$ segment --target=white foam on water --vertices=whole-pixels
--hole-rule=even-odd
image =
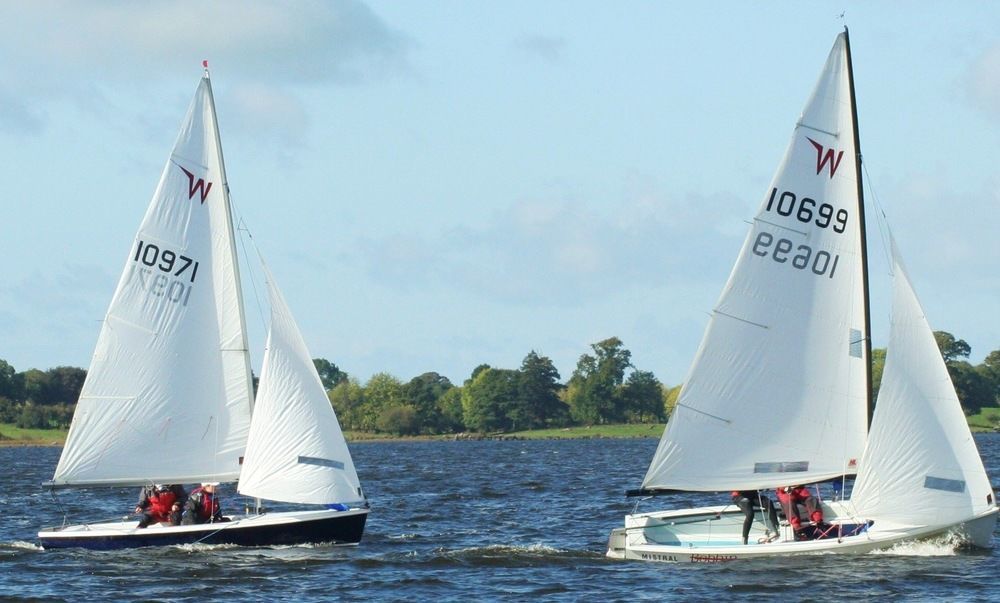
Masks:
[[[942,556],[955,556],[964,543],[961,537],[955,534],[948,534],[926,540],[902,542],[887,549],[872,551],[871,554],[876,555],[909,556],[929,557]]]
[[[12,549],[26,550],[37,551],[42,551],[45,549],[36,543],[25,541],[13,541],[11,542],[3,543],[2,546],[11,548]]]

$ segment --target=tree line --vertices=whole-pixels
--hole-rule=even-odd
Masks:
[[[459,386],[437,372],[427,372],[405,382],[386,372],[376,373],[363,384],[323,357],[313,361],[344,429],[400,435],[494,432],[612,423],[647,423],[664,421],[672,409],[682,386],[667,387],[650,372],[634,367],[631,353],[617,336],[592,344],[590,352],[581,355],[571,376],[563,383],[551,359],[532,350],[516,369],[478,365]],[[33,369],[19,373],[5,361],[0,360],[0,423],[14,423],[21,427],[67,427],[86,375],[83,369],[62,366],[44,371]],[[941,331],[934,333],[965,412],[970,415],[1000,404],[1000,349],[991,352],[979,366],[968,362],[971,346],[949,333]],[[885,349],[873,349],[872,358],[874,387],[877,392],[885,359]]]

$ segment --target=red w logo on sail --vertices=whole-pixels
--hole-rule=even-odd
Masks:
[[[823,145],[807,137],[807,139],[813,145],[817,152],[816,171],[816,175],[820,174],[824,167],[828,164],[830,165],[830,178],[832,179],[838,167],[843,155],[843,151],[836,152],[836,158],[833,157],[835,152],[833,148],[825,149],[825,154]]]
[[[201,203],[203,204],[212,187],[212,183],[210,182],[206,183],[204,179],[198,178],[196,181],[193,173],[178,165],[179,168],[187,175],[189,182],[189,199],[192,199],[196,193],[200,193]]]

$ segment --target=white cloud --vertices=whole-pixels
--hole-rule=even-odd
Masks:
[[[162,100],[162,82],[193,75],[204,58],[225,74],[225,82],[242,89],[242,111],[265,129],[263,133],[298,144],[305,126],[301,103],[280,87],[325,84],[353,84],[410,71],[407,54],[413,43],[407,35],[390,27],[365,4],[357,0],[280,2],[276,0],[140,2],[42,0],[20,3],[0,2],[0,22],[6,26],[0,43],[0,131],[31,134],[45,129],[45,107],[64,101],[102,119],[132,94],[147,106]],[[259,120],[265,109],[271,111],[269,119]]]
[[[559,37],[532,34],[519,36],[514,42],[514,47],[525,54],[552,62],[557,61],[562,58],[566,45],[566,39]]]
[[[37,67],[66,76],[96,72],[104,79],[159,76],[150,68],[182,68],[201,58],[210,58],[249,78],[300,83],[361,81],[369,76],[407,69],[406,52],[412,43],[406,35],[389,27],[368,6],[357,0],[319,0],[291,2],[272,0],[202,2],[197,0],[180,0],[172,2],[77,2],[69,0],[44,0],[28,3],[3,3],[0,7],[0,19],[11,31],[0,44],[8,60],[14,59],[26,67]]]
[[[974,104],[983,110],[994,118],[1000,118],[1000,45],[994,45],[980,56],[970,68],[967,78],[968,92]]]
[[[730,197],[688,197],[677,201],[654,195],[632,198],[605,215],[578,203],[542,200],[523,201],[494,214],[490,222],[480,228],[462,227],[425,238],[411,234],[362,241],[360,248],[372,277],[388,286],[407,290],[426,285],[448,285],[482,298],[526,305],[548,304],[577,306],[582,299],[664,286],[692,279],[698,284],[709,266],[723,274],[737,251],[741,235],[731,233],[732,222],[739,223],[740,202]],[[720,253],[707,255],[698,251],[706,247],[719,249]]]

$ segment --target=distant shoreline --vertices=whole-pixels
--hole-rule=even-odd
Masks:
[[[443,434],[426,435],[398,436],[386,434],[346,431],[345,436],[349,443],[417,442],[440,441],[510,441],[576,439],[614,439],[659,438],[662,434],[665,424],[613,424],[511,432]],[[67,430],[21,430],[7,424],[0,424],[0,447],[59,447],[64,446]],[[996,433],[997,430],[971,425],[970,430],[975,433]]]
[[[500,441],[523,440],[590,439],[610,438],[615,439],[640,438],[659,438],[663,431],[665,424],[614,424],[610,425],[580,426],[563,428],[510,432],[472,433],[396,436],[388,434],[345,431],[345,437],[349,443],[448,441]],[[59,447],[64,446],[67,430],[22,430],[7,424],[0,424],[0,447],[21,447],[26,446]]]

